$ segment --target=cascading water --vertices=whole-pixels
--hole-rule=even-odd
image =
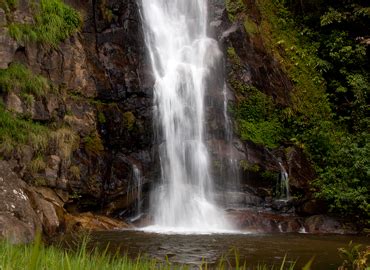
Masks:
[[[289,182],[289,176],[286,170],[280,161],[279,164],[281,171],[277,182],[276,193],[278,197],[278,199],[285,201],[287,201],[290,199]]]
[[[157,132],[160,144],[159,150],[162,178],[162,183],[152,194],[152,213],[154,217],[154,225],[150,229],[201,232],[222,231],[230,228],[224,216],[223,211],[216,206],[213,199],[213,182],[210,175],[209,166],[209,155],[204,140],[205,133],[204,122],[204,99],[207,79],[212,76],[211,71],[215,61],[222,56],[216,41],[207,36],[207,5],[206,0],[142,0],[142,12],[147,45],[150,54],[155,81],[155,98],[157,126]]]
[[[142,213],[142,177],[141,173],[139,169],[136,165],[133,165],[133,178],[134,182],[136,185],[136,210],[135,217],[132,219],[135,220],[141,217]]]

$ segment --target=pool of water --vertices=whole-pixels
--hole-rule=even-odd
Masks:
[[[364,245],[370,245],[370,239],[366,237],[338,235],[281,234],[202,234],[198,235],[164,234],[152,233],[140,231],[110,231],[108,232],[96,232],[91,235],[94,245],[103,248],[109,243],[109,250],[115,253],[118,249],[123,254],[127,253],[130,256],[134,257],[145,254],[152,258],[163,260],[167,257],[172,262],[181,264],[198,265],[203,261],[207,261],[210,265],[217,263],[222,256],[226,256],[227,260],[234,264],[235,260],[235,255],[234,248],[238,253],[241,261],[246,261],[248,265],[256,265],[259,263],[274,264],[279,265],[286,254],[288,262],[297,262],[298,269],[315,256],[313,269],[320,270],[325,270],[336,269],[342,263],[337,250],[340,247],[346,247],[351,240]]]

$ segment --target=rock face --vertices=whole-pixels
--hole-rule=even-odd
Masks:
[[[7,238],[13,243],[28,242],[33,239],[37,230],[41,231],[41,223],[36,213],[32,207],[30,200],[26,192],[27,188],[27,184],[22,181],[11,169],[8,163],[0,160],[0,236]]]
[[[18,88],[10,92],[0,92],[7,110],[19,115],[28,117],[45,125],[51,126],[46,154],[40,159],[34,147],[23,145],[21,154],[0,152],[0,156],[5,159],[2,165],[10,168],[6,175],[2,176],[5,191],[11,190],[1,202],[0,211],[5,211],[1,216],[0,234],[17,242],[31,240],[37,230],[43,229],[45,234],[52,236],[64,227],[66,210],[75,211],[98,210],[104,214],[108,213],[113,216],[128,215],[136,202],[136,196],[129,203],[121,204],[122,198],[129,196],[138,184],[134,171],[136,167],[141,173],[141,182],[145,184],[157,174],[152,147],[152,79],[147,61],[144,40],[138,7],[135,0],[123,1],[79,1],[69,0],[68,3],[83,15],[83,26],[80,32],[67,39],[56,48],[37,43],[16,41],[9,35],[7,17],[19,23],[32,23],[32,16],[28,1],[22,1],[17,9],[5,11],[0,8],[0,68],[5,69],[13,63],[21,63],[34,74],[42,75],[52,83],[57,91],[50,91],[44,96],[35,96],[33,100],[27,102]],[[22,190],[28,200],[20,200],[12,190]],[[29,165],[37,160],[37,171],[32,171]],[[66,200],[62,200],[55,192],[68,196]],[[104,224],[111,222],[108,219],[97,223]],[[98,219],[94,216],[88,218],[93,221]],[[14,208],[26,213],[17,213]],[[106,227],[113,228],[113,224]]]

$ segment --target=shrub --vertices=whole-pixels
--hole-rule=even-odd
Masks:
[[[8,69],[0,70],[0,90],[3,92],[19,91],[23,94],[30,94],[38,97],[46,95],[50,88],[50,86],[46,78],[38,75],[35,75],[28,69],[23,65],[18,63],[12,63]]]
[[[83,139],[84,145],[86,152],[92,154],[97,155],[102,154],[100,153],[104,151],[104,146],[102,141],[98,133],[94,133],[89,136],[88,136]]]
[[[39,42],[47,44],[53,47],[57,47],[61,41],[63,41],[76,32],[77,32],[82,22],[79,13],[71,7],[67,5],[61,0],[41,0],[39,4],[34,6],[34,18],[35,22],[31,24],[10,23],[9,30],[10,35],[18,41],[29,42]]]
[[[42,152],[46,150],[47,145],[49,137],[49,130],[45,127],[30,120],[22,119],[15,116],[8,112],[0,105],[0,143],[2,151],[0,151],[4,154],[8,154],[16,147],[20,145],[31,145],[35,152]]]
[[[235,107],[234,112],[238,125],[238,132],[243,140],[249,140],[257,144],[265,145],[270,148],[275,148],[283,138],[283,129],[281,123],[279,122],[278,115],[273,103],[272,99],[256,89],[257,88],[244,86],[239,88],[239,92],[242,92],[243,96]]]
[[[51,132],[51,144],[54,148],[53,150],[55,151],[58,156],[67,161],[69,161],[70,158],[73,151],[78,147],[79,143],[79,138],[77,134],[72,130],[66,127],[63,127]]]

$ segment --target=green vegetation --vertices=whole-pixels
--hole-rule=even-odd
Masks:
[[[279,121],[277,112],[275,112],[272,99],[253,87],[248,87],[246,90],[246,98],[243,98],[238,104],[235,113],[236,118],[239,119],[239,132],[242,139],[252,141],[257,144],[262,144],[268,147],[273,148],[277,146],[282,137],[282,126]]]
[[[18,0],[0,0],[0,8],[1,8],[7,13],[8,13],[13,10],[18,6]]]
[[[41,153],[45,151],[47,147],[48,143],[49,133],[47,128],[30,120],[18,118],[9,112],[7,112],[4,108],[2,104],[0,107],[0,153],[5,155],[9,154],[14,150],[19,147],[23,145],[30,145],[35,152]]]
[[[42,0],[37,4],[33,4],[34,23],[30,24],[12,23],[9,26],[9,34],[18,41],[29,42],[38,42],[46,44],[56,48],[62,40],[63,41],[76,32],[81,25],[81,18],[78,12],[66,4],[61,0]]]
[[[28,168],[29,168],[31,172],[35,173],[39,173],[40,172],[46,168],[46,164],[42,155],[38,155],[29,163]]]
[[[367,96],[370,89],[369,78],[370,70],[365,45],[355,39],[360,35],[368,36],[369,30],[362,28],[366,33],[357,32],[358,27],[369,21],[369,8],[363,7],[361,1],[348,1],[348,3],[339,3],[335,1],[312,1],[307,2],[304,15],[296,12],[294,16],[285,8],[300,5],[297,1],[291,1],[283,6],[281,1],[274,1],[274,6],[277,16],[268,15],[270,19],[276,17],[288,21],[286,31],[275,29],[277,35],[282,35],[296,31],[301,37],[296,40],[290,36],[290,42],[301,43],[310,53],[302,54],[301,49],[301,59],[295,67],[287,71],[295,83],[294,103],[302,107],[303,111],[298,108],[297,112],[287,122],[293,136],[299,140],[306,147],[306,151],[314,162],[319,176],[315,184],[317,188],[316,196],[326,200],[329,204],[333,212],[345,216],[355,216],[366,223],[368,227],[370,220],[370,202],[369,193],[370,165],[369,158],[370,138],[368,132],[369,120],[368,115]],[[304,62],[307,66],[307,75],[300,78],[295,75],[305,73],[299,68]],[[289,60],[294,56],[287,49],[294,44],[290,44],[285,48]],[[321,21],[321,25],[316,24],[314,20]],[[310,85],[306,83],[311,81],[316,85]],[[321,85],[321,90],[317,91],[319,85]],[[303,101],[300,105],[297,101]]]
[[[238,132],[243,140],[249,140],[257,144],[261,144],[271,148],[277,147],[282,138],[283,130],[282,124],[279,121],[279,112],[275,107],[272,98],[263,93],[254,87],[249,85],[245,85],[239,82],[235,75],[237,73],[237,69],[241,68],[241,62],[233,47],[228,47],[228,57],[233,65],[233,69],[229,75],[229,81],[231,85],[237,92],[238,103],[231,109],[238,124]]]
[[[95,133],[92,134],[88,136],[83,139],[84,147],[86,152],[91,154],[98,155],[102,152],[104,151],[104,146],[99,134],[95,132]]]
[[[226,8],[228,12],[229,17],[231,21],[235,21],[237,19],[238,15],[242,14],[242,12],[244,9],[245,8],[243,0],[226,0]]]
[[[370,144],[368,106],[370,63],[366,44],[369,35],[370,9],[364,1],[352,0],[346,2],[314,0],[307,1],[289,0],[284,1],[272,0],[258,0],[257,5],[261,13],[261,20],[257,26],[249,19],[245,1],[230,0],[226,3],[230,19],[242,21],[248,34],[260,33],[266,47],[278,62],[294,84],[291,96],[291,104],[284,108],[270,100],[263,92],[241,84],[235,75],[242,65],[234,48],[228,48],[228,57],[232,64],[232,69],[229,75],[229,83],[237,92],[237,105],[232,109],[239,125],[238,130],[242,138],[272,148],[280,143],[289,142],[303,148],[314,164],[318,177],[314,185],[316,189],[316,196],[327,201],[332,212],[342,216],[359,218],[367,227],[370,223],[370,204],[369,187],[370,171],[369,152]]]
[[[45,96],[49,90],[50,86],[46,78],[38,75],[34,75],[31,71],[21,64],[13,63],[6,69],[0,70],[0,92],[5,92],[20,91],[21,94],[25,96],[27,101],[31,103],[29,95],[33,95],[36,97]]]
[[[103,19],[109,22],[110,22],[113,20],[114,14],[113,16],[113,11],[109,8],[107,4],[107,0],[102,0],[99,5],[99,8],[102,15]]]
[[[69,128],[65,127],[64,127],[59,128],[59,129],[51,131],[50,135],[51,139],[51,145],[56,149],[52,149],[55,153],[63,159],[67,161],[69,160],[71,156],[73,151],[79,146],[79,137],[74,131]]]
[[[101,124],[105,124],[106,122],[106,118],[103,112],[99,111],[98,114],[98,122]]]
[[[132,259],[124,255],[121,255],[119,249],[114,256],[108,252],[109,246],[104,250],[96,248],[92,248],[87,238],[76,242],[81,244],[69,243],[76,247],[67,249],[56,246],[46,246],[41,243],[40,236],[36,240],[33,244],[27,245],[14,245],[0,240],[0,269],[6,270],[29,269],[27,270],[46,269],[52,270],[57,269],[75,270],[92,269],[106,270],[113,269],[125,270],[170,269],[194,269],[194,266],[173,264],[167,259],[165,262],[147,258],[139,255],[136,259]],[[206,261],[199,265],[200,270],[212,269],[223,270],[229,269],[242,270],[271,270],[275,269],[286,270],[291,270],[298,269],[293,262],[288,262],[285,255],[280,265],[276,266],[270,266],[263,264],[252,266],[242,263],[238,251],[234,249],[230,251],[234,258],[234,262],[230,262],[226,256],[222,256],[216,265],[209,265]],[[351,242],[348,247],[339,249],[340,254],[343,259],[342,269],[367,270],[368,260],[370,256],[370,249]],[[310,270],[315,259],[311,259],[301,270]]]
[[[134,127],[134,126],[136,119],[133,113],[131,112],[125,112],[124,114],[123,112],[124,124],[130,132]]]
[[[340,269],[346,269],[361,270],[365,269],[368,270],[369,268],[368,263],[369,265],[370,253],[370,248],[369,246],[365,248],[360,244],[355,244],[351,241],[348,246],[347,248],[339,248],[338,250],[343,260],[344,260],[342,265]]]
[[[20,246],[8,244],[9,243],[0,242],[0,269],[9,270],[25,269],[32,270],[44,269],[55,270],[65,269],[66,270],[99,269],[103,270],[116,269],[133,269],[137,270],[142,269],[155,269],[157,262],[154,260],[148,260],[141,258],[135,260],[131,260],[127,257],[109,256],[106,251],[102,252],[95,250],[91,252],[87,252],[86,241],[76,252],[70,251],[63,251],[55,247],[46,247],[38,241],[31,246]],[[157,269],[170,269],[168,268],[161,267]]]
[[[194,266],[173,264],[167,260],[164,262],[139,256],[134,260],[122,255],[117,251],[116,255],[109,255],[108,248],[103,251],[96,248],[90,251],[88,243],[85,239],[76,250],[63,250],[53,246],[45,247],[38,238],[34,244],[30,245],[14,245],[4,242],[0,242],[0,269],[9,270],[25,269],[32,270],[41,269],[58,270],[62,269],[71,270],[88,270],[92,269],[107,270],[113,269],[120,270],[129,270],[133,269],[137,270],[158,269],[168,269],[193,269]],[[251,269],[256,270],[271,270],[275,269],[286,270],[296,270],[295,263],[288,263],[285,256],[280,266],[277,267],[264,265],[248,266],[239,262],[239,255],[235,251],[235,262],[232,266],[229,261],[223,257],[216,266],[209,265],[205,262],[200,265],[198,269],[213,269],[224,270],[228,269],[243,270]],[[306,270],[311,269],[312,260],[301,269]],[[364,268],[357,268],[360,270],[366,269]]]

